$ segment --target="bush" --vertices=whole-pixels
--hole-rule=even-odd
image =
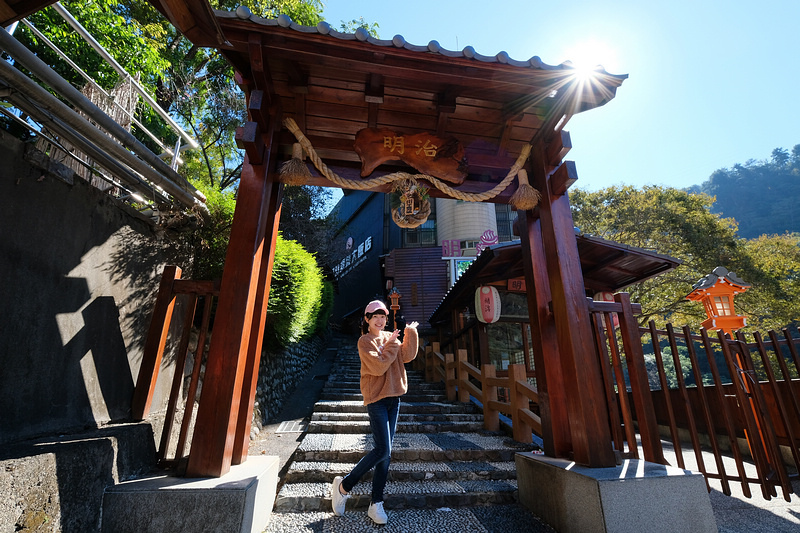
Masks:
[[[307,251],[296,241],[286,240],[279,234],[276,246],[268,308],[265,338],[270,348],[289,345],[313,334],[319,326],[318,319],[322,306],[323,284],[322,273],[313,254]]]
[[[328,322],[332,314],[335,294],[334,293],[334,287],[332,282],[327,280],[323,282],[320,306],[316,322],[315,332],[319,334],[325,332],[328,328]]]

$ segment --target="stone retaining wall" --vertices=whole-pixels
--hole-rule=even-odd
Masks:
[[[262,355],[260,366],[256,398],[254,409],[253,432],[257,434],[263,426],[273,421],[280,412],[288,396],[304,378],[311,367],[325,348],[328,339],[314,335],[311,339],[296,343],[279,352],[273,352],[265,349]]]

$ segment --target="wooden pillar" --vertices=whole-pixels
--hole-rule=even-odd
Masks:
[[[568,198],[563,183],[554,185],[547,171],[547,163],[542,144],[537,144],[531,152],[532,183],[542,194],[539,209],[541,236],[549,283],[555,334],[562,375],[563,388],[559,391],[565,395],[574,462],[591,467],[609,467],[615,465],[606,399],[604,394],[601,371],[595,351],[594,340],[586,298],[586,294]],[[548,394],[556,393],[552,383],[548,383]],[[535,286],[536,279],[526,279],[526,283]],[[536,316],[531,316],[532,321],[540,319]],[[539,310],[535,306],[531,312]]]
[[[269,294],[262,285],[265,278],[261,271],[264,267],[263,255],[272,256],[272,250],[267,248],[269,228],[274,228],[276,211],[270,211],[275,176],[268,173],[266,164],[270,159],[270,144],[261,145],[258,139],[263,138],[269,143],[273,137],[270,130],[262,137],[259,133],[243,128],[248,137],[230,239],[222,278],[214,328],[208,355],[204,380],[187,470],[187,477],[220,477],[229,471],[232,461],[236,432],[244,427],[239,422],[242,397],[244,379],[248,365],[248,355],[255,337],[253,329],[260,330],[261,311],[266,307],[266,302],[259,302]],[[274,129],[275,117],[270,117],[269,129]],[[251,368],[255,361],[249,360]]]
[[[519,211],[518,216],[518,228],[520,233],[523,264],[525,274],[533,354],[540,413],[542,424],[542,437],[545,454],[552,457],[569,458],[572,448],[564,388],[554,321],[549,306],[551,300],[549,282],[541,234],[540,220],[530,212]]]
[[[279,182],[275,181],[271,183],[269,194],[269,204],[267,220],[272,220],[271,226],[267,227],[267,233],[261,244],[261,261],[258,285],[258,291],[254,311],[254,318],[258,319],[258,324],[251,328],[251,336],[245,369],[245,374],[235,434],[234,447],[232,458],[232,464],[241,464],[246,460],[249,446],[249,439],[258,379],[271,281],[274,257],[281,211],[282,186]]]

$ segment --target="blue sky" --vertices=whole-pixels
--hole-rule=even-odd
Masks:
[[[705,0],[660,2],[645,0],[599,0],[538,2],[533,0],[457,1],[405,0],[401,1],[326,0],[323,16],[337,30],[341,21],[362,17],[368,22],[378,22],[380,38],[389,39],[400,33],[409,43],[423,45],[434,39],[447,49],[460,50],[469,45],[484,56],[506,51],[513,59],[526,60],[535,55],[553,66],[565,60],[603,65],[609,73],[629,75],[610,104],[575,116],[567,125],[574,147],[566,158],[575,161],[579,178],[575,186],[594,191],[612,185],[663,185],[681,188],[702,183],[716,170],[752,160],[768,160],[774,148],[792,149],[800,140],[800,0]]]

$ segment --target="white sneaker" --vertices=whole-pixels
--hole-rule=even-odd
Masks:
[[[379,524],[387,524],[388,518],[383,506],[383,502],[378,502],[376,503],[370,503],[368,510],[368,516],[372,519],[374,523]]]
[[[343,479],[342,476],[336,476],[333,481],[331,487],[331,491],[332,507],[333,511],[336,516],[342,516],[345,511],[346,502],[350,495],[348,494],[342,494],[340,491],[340,487]]]

